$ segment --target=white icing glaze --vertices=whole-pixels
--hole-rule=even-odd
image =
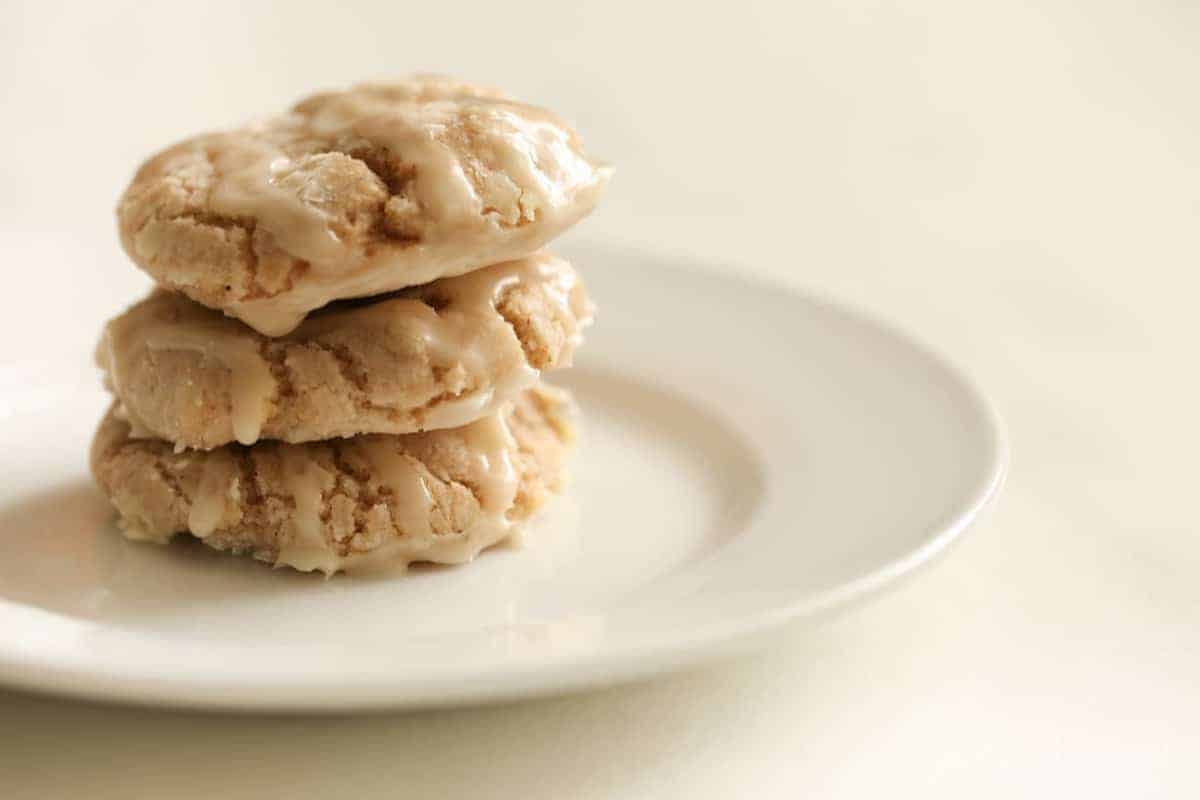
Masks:
[[[321,481],[313,473],[324,474],[299,447],[281,447],[288,492],[292,495],[296,510],[290,537],[280,548],[274,565],[287,565],[302,571],[320,570],[328,575],[340,571],[364,573],[405,569],[411,562],[463,563],[510,534],[514,526],[507,516],[516,498],[519,476],[511,457],[517,446],[501,412],[473,422],[461,431],[469,450],[470,460],[465,478],[476,488],[480,515],[468,530],[452,534],[434,534],[431,527],[432,496],[420,466],[402,451],[398,438],[383,436],[361,437],[339,444],[363,458],[370,465],[376,482],[387,491],[387,504],[395,534],[371,549],[338,554],[326,533],[319,513],[325,502]]]
[[[409,542],[399,539],[392,539],[369,551],[353,552],[339,558],[338,569],[350,575],[380,574],[405,571],[412,563],[425,562],[441,564],[460,564],[470,562],[483,551],[511,536],[515,529],[510,521],[498,522],[492,518],[485,518],[478,521],[467,531],[418,542]]]
[[[188,528],[192,534],[201,539],[208,537],[219,527],[225,515],[227,501],[237,498],[231,496],[236,490],[236,480],[232,456],[225,450],[216,450],[206,457],[201,478],[191,502],[188,518]]]
[[[537,381],[540,372],[529,365],[514,330],[495,310],[502,292],[518,283],[543,287],[571,333],[558,361],[565,367],[582,338],[582,330],[591,320],[591,307],[577,274],[562,259],[545,252],[493,266],[412,291],[418,296],[435,297],[444,304],[438,312],[416,297],[391,297],[363,306],[312,315],[285,341],[316,341],[344,330],[379,330],[382,337],[422,343],[432,369],[448,372],[459,370],[477,384],[474,388],[414,409],[413,431],[459,427],[491,413]],[[144,349],[195,351],[225,367],[231,374],[231,419],[235,439],[244,445],[256,442],[271,411],[277,384],[262,351],[267,342],[236,322],[190,301],[179,299],[164,306],[152,301],[136,307],[109,323],[97,357],[116,393],[134,408],[125,415],[138,433],[168,437],[167,430],[156,431],[136,414],[138,395],[127,385],[136,361],[145,357]]]
[[[474,468],[477,472],[475,485],[479,493],[484,511],[493,516],[503,516],[513,504],[518,487],[518,475],[512,456],[516,449],[516,443],[510,430],[500,414],[495,414],[480,420],[461,431],[469,446]]]
[[[280,177],[288,174],[294,162],[279,148],[262,140],[230,148],[213,159],[217,179],[210,196],[213,210],[225,216],[255,219],[256,229],[270,234],[283,249],[310,266],[287,290],[273,297],[246,300],[230,305],[225,311],[271,337],[292,331],[308,312],[337,299],[375,295],[478,269],[486,264],[520,257],[538,248],[591,211],[611,174],[611,167],[592,163],[580,152],[568,128],[544,111],[510,102],[481,98],[406,103],[384,102],[375,96],[351,93],[328,102],[312,117],[289,116],[281,123],[307,127],[329,141],[366,141],[404,159],[414,172],[402,198],[388,202],[411,205],[421,226],[419,241],[380,245],[370,256],[334,235],[327,212],[307,202],[303,193],[281,185]],[[470,152],[452,141],[458,125],[471,124]],[[487,201],[498,194],[518,211],[506,213]],[[465,171],[478,175],[484,166],[490,179],[481,189]]]
[[[359,449],[372,466],[374,476],[382,488],[386,489],[389,495],[387,503],[392,522],[403,535],[424,540],[432,535],[430,516],[433,500],[427,484],[413,460],[399,450],[395,441],[385,437],[374,437],[361,443]]]
[[[142,304],[108,323],[99,354],[99,360],[117,394],[129,404],[134,398],[126,391],[129,371],[134,359],[145,358],[145,350],[181,350],[197,352],[227,368],[231,375],[231,420],[235,438],[244,445],[256,442],[270,410],[270,402],[275,390],[275,380],[257,342],[227,321],[201,307],[181,304],[172,307],[172,312],[182,312],[177,316],[163,317],[154,304]],[[146,425],[134,412],[128,418],[142,428]]]
[[[270,219],[273,223],[269,228],[281,246],[293,253],[317,263],[326,263],[337,258],[343,250],[342,244],[328,227],[328,219],[320,209],[306,203],[301,195],[280,186],[278,180],[293,163],[268,143],[242,139],[238,147],[220,151],[214,160],[214,168],[223,178],[214,185],[209,202],[214,212],[231,216],[247,216]]]
[[[165,533],[152,531],[143,526],[138,520],[123,516],[118,518],[118,524],[124,537],[132,541],[145,542],[150,542],[158,544],[166,544],[174,537],[174,532]]]
[[[300,446],[281,445],[278,450],[285,485],[294,502],[294,511],[290,521],[287,538],[280,545],[276,566],[289,565],[301,571],[321,570],[328,575],[337,570],[338,558],[325,535],[321,512],[324,505],[324,491],[333,484],[332,477],[308,456]]]

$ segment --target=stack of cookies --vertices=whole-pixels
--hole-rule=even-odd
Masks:
[[[285,113],[235,131],[202,135],[169,148],[143,164],[120,201],[117,216],[124,250],[160,287],[106,326],[97,357],[115,399],[92,444],[91,466],[129,538],[164,542],[185,531],[211,546],[306,571],[464,562],[508,536],[559,486],[571,434],[566,395],[539,383],[541,372],[569,365],[593,308],[572,265],[541,248],[593,209],[611,171],[587,159],[573,130],[549,112],[510,100],[496,91],[437,77],[420,77],[315,95]]]

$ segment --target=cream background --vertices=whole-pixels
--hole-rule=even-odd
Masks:
[[[499,84],[574,118],[595,153],[616,162],[620,171],[601,211],[577,234],[696,257],[835,297],[898,322],[972,370],[1008,417],[1015,459],[1008,489],[992,519],[931,572],[816,633],[791,632],[765,655],[635,687],[483,710],[335,719],[189,717],[0,693],[0,796],[21,797],[375,797],[406,795],[548,798],[846,797],[1195,796],[1200,735],[1200,543],[1193,511],[1198,393],[1195,362],[1200,158],[1200,9],[1182,2],[652,4],[651,2],[416,4],[390,3],[7,3],[0,10],[0,255],[11,281],[0,315],[0,360],[86,359],[93,341],[80,341],[144,285],[117,251],[110,209],[135,163],[154,148],[196,129],[229,124],[317,87],[415,69],[446,71]]]

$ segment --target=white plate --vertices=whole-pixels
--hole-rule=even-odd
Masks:
[[[85,450],[105,402],[93,371],[83,366],[60,375],[18,364],[0,368],[0,442],[5,478],[0,494],[0,680],[11,685],[94,698],[210,708],[329,709],[429,706],[540,694],[633,679],[717,655],[787,621],[811,617],[879,589],[936,555],[974,520],[1000,487],[1007,457],[998,419],[963,375],[893,330],[836,307],[781,290],[669,266],[650,256],[604,250],[579,258],[602,311],[575,369],[555,378],[575,391],[584,412],[584,433],[573,462],[574,482],[531,529],[522,547],[501,547],[460,568],[419,568],[398,579],[322,578],[269,568],[179,540],[167,548],[123,541],[86,473]]]

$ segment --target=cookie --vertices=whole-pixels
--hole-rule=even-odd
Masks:
[[[516,525],[531,515],[560,483],[571,434],[565,393],[536,386],[496,413],[463,427],[409,435],[374,435],[305,444],[262,442],[253,446],[230,445],[210,451],[176,452],[167,441],[133,438],[116,405],[103,420],[92,445],[91,464],[96,479],[117,510],[127,538],[167,543],[176,533],[187,532],[216,549],[244,553],[271,564],[327,573],[401,567],[413,562],[462,563],[512,534]]]
[[[167,149],[143,164],[121,198],[117,211],[121,242],[132,260],[161,285],[240,319],[268,336],[280,336],[295,328],[308,312],[337,299],[371,296],[531,254],[591,211],[612,170],[587,159],[572,128],[549,112],[508,99],[496,91],[436,77],[417,76],[407,80],[315,95],[285,113],[237,130],[194,137]]]
[[[367,433],[405,433],[460,426],[492,412],[536,381],[542,371],[568,365],[593,308],[573,268],[562,259],[544,252],[368,301],[336,303],[310,315],[300,327],[283,338],[271,338],[182,296],[160,290],[108,323],[96,357],[136,433],[172,441],[180,448],[212,449],[235,441],[250,445],[261,438],[301,442]]]

